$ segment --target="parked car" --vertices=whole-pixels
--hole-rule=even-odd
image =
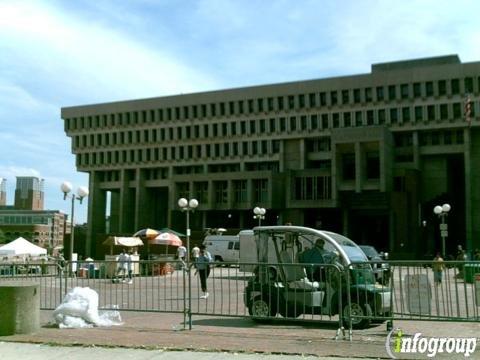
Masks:
[[[372,262],[372,268],[375,276],[375,280],[381,284],[386,285],[389,283],[391,275],[391,269],[389,263],[385,262],[388,258],[388,253],[382,253],[384,252],[379,253],[373,246],[367,245],[359,245],[360,249],[364,252],[368,259],[368,260]]]
[[[245,303],[253,320],[263,320],[280,315],[287,318],[295,318],[301,315],[324,315],[333,316],[341,313],[346,324],[352,323],[352,327],[361,328],[368,326],[372,320],[381,322],[391,314],[391,288],[376,285],[373,271],[366,256],[354,242],[342,235],[331,232],[296,226],[262,226],[253,228],[258,265],[245,290]],[[306,249],[312,249],[319,241],[323,244],[323,249],[332,254],[330,263],[314,264],[297,262]],[[316,281],[309,278],[306,270],[314,266],[319,267],[322,275]],[[272,253],[275,259],[274,264],[270,261]]]

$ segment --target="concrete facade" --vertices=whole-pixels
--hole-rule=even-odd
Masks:
[[[76,156],[77,169],[90,174],[87,252],[91,256],[102,251],[100,244],[105,238],[107,215],[111,234],[130,234],[143,227],[185,229],[185,215],[180,212],[177,203],[179,197],[198,198],[200,205],[191,218],[191,229],[200,230],[206,227],[249,228],[255,225],[252,210],[256,205],[267,209],[265,224],[291,223],[342,232],[359,243],[372,244],[398,258],[427,258],[440,248],[439,220],[433,213],[433,207],[448,202],[452,207],[448,220],[447,253],[454,253],[457,243],[471,250],[480,246],[480,224],[474,221],[480,214],[480,134],[478,127],[480,80],[480,62],[461,63],[457,55],[372,65],[371,73],[366,74],[101,104],[62,108],[66,135],[72,138],[72,151]],[[465,114],[467,97],[470,111]]]

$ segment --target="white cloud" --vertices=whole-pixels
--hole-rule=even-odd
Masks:
[[[69,14],[60,12],[39,2],[7,3],[0,4],[0,49],[8,50],[10,57],[17,60],[17,66],[39,71],[37,76],[64,87],[62,93],[51,95],[58,102],[75,100],[79,96],[94,101],[98,99],[106,100],[192,91],[200,89],[213,88],[215,83],[211,77],[200,73],[193,68],[189,67],[168,53],[168,44],[163,48],[152,49],[145,46],[124,33],[110,30],[94,19],[88,23]],[[68,94],[71,98],[64,98]]]

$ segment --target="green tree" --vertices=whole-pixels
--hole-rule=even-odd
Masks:
[[[3,231],[0,228],[0,244],[2,244],[6,243],[6,237]]]

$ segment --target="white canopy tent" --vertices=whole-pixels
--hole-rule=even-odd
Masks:
[[[23,238],[20,237],[15,240],[7,244],[0,247],[0,256],[14,256],[23,255],[38,256],[47,254],[47,250],[34,244]]]

